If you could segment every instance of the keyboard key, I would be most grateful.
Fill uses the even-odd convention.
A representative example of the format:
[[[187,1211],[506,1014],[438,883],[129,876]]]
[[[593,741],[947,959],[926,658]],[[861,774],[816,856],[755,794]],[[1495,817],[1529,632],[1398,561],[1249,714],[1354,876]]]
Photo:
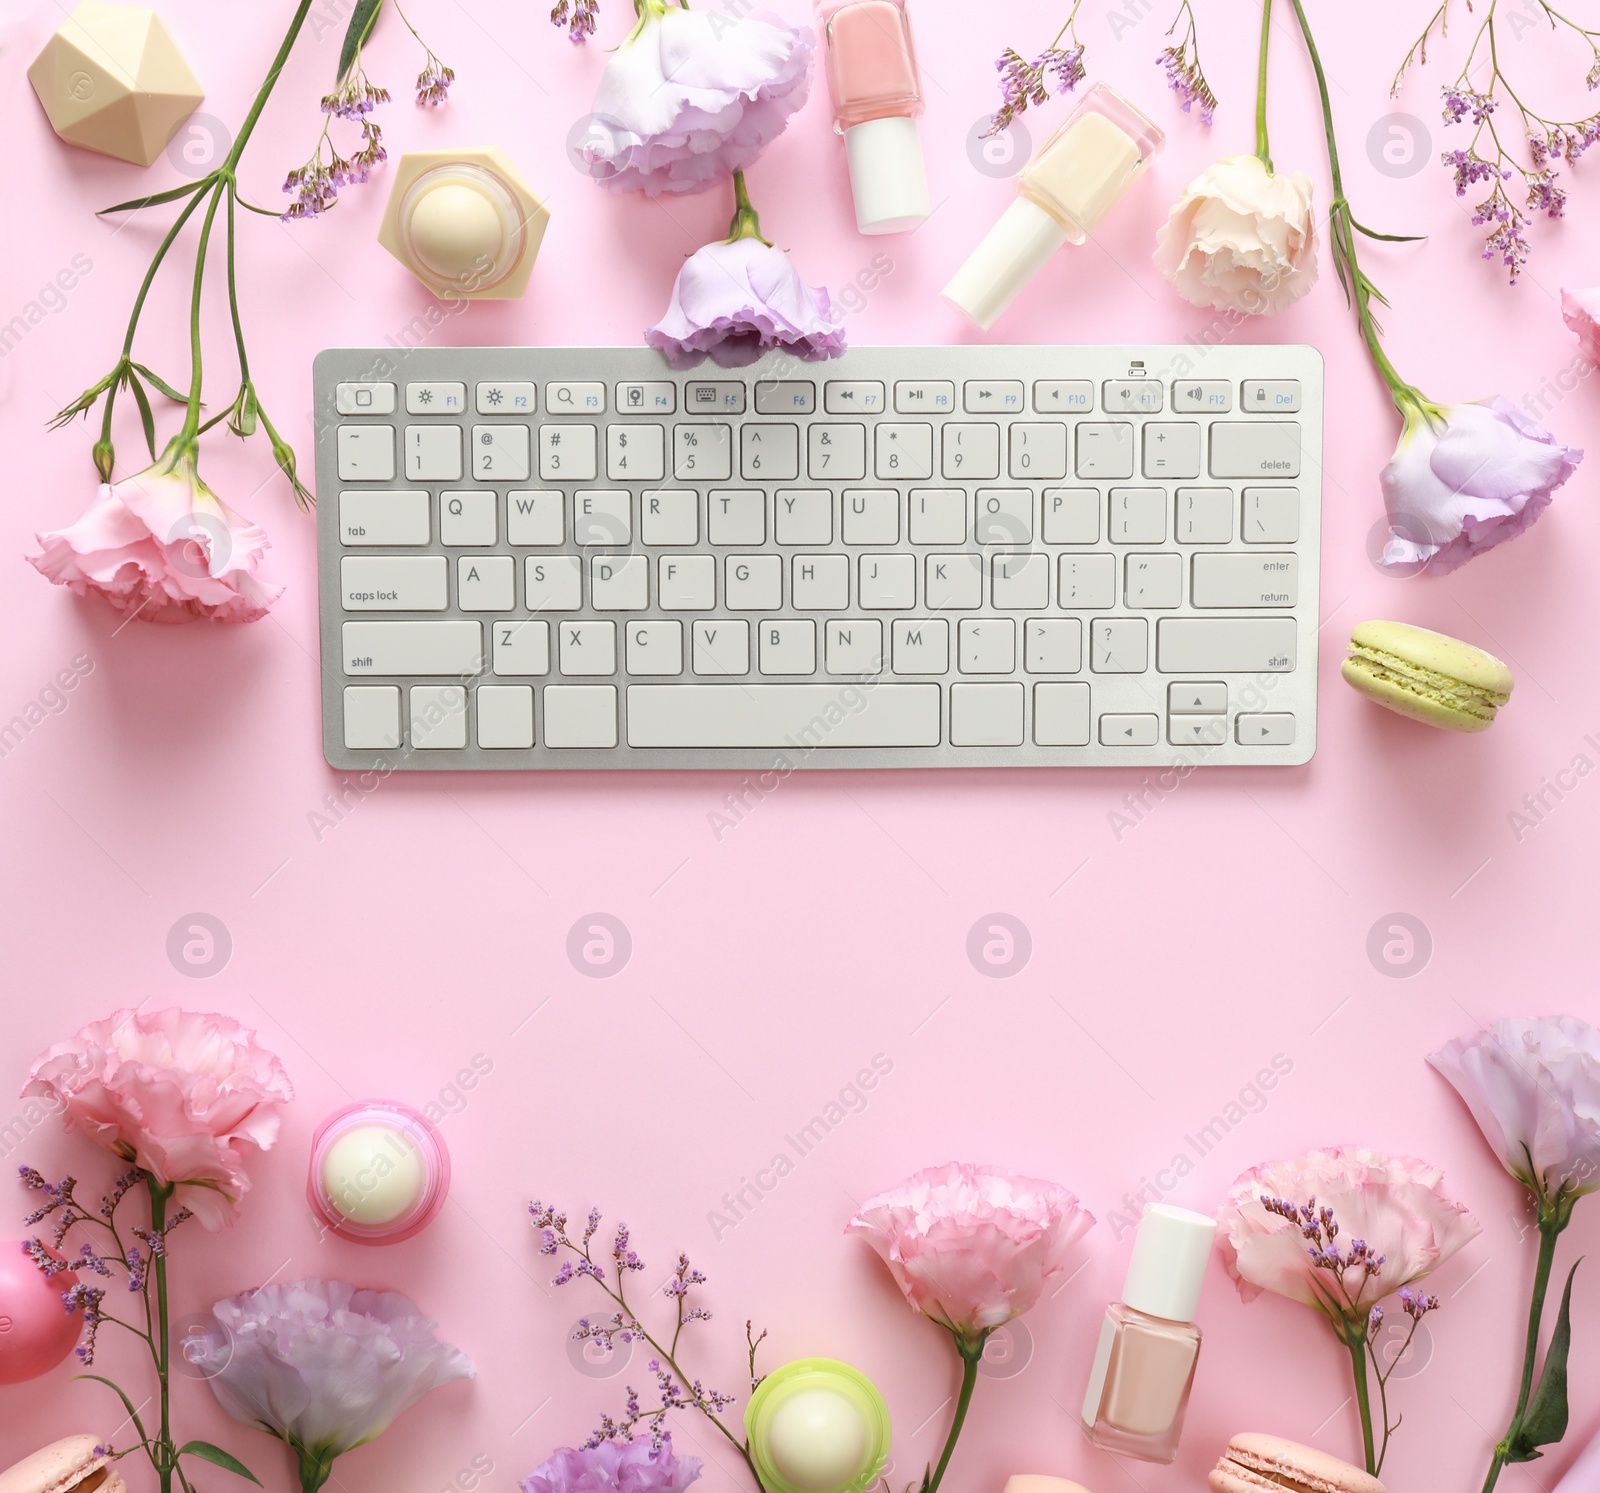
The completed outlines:
[[[1016,668],[1016,631],[1013,619],[1006,618],[962,619],[958,626],[958,668],[962,674],[1009,674]]]
[[[764,675],[810,675],[816,673],[816,642],[814,622],[808,619],[791,619],[759,623],[759,672]]]
[[[829,490],[788,490],[777,493],[775,504],[775,541],[782,545],[825,545],[833,542],[833,497]]]
[[[609,480],[658,481],[665,476],[665,430],[661,425],[641,424],[607,426],[607,476]]]
[[[836,381],[828,381],[824,387],[824,402],[828,414],[878,414],[884,411],[884,384],[874,381]]]
[[[447,560],[442,556],[351,556],[341,559],[342,607],[347,611],[426,611],[443,610],[448,604],[448,583]]]
[[[340,535],[342,543],[348,546],[421,546],[430,543],[429,495],[424,491],[358,491],[339,494]]]
[[[606,407],[605,384],[595,381],[553,381],[547,383],[545,389],[545,410],[547,415],[590,415],[604,411]]]
[[[676,413],[676,385],[669,380],[618,382],[615,393],[617,412],[658,415]]]
[[[440,542],[447,547],[491,546],[497,542],[497,499],[493,492],[447,492],[440,494]]]
[[[1248,488],[1243,489],[1243,519],[1241,537],[1247,543],[1267,543],[1292,544],[1299,540],[1299,490],[1291,488]]]
[[[534,742],[533,688],[525,685],[494,686],[479,686],[474,695],[477,715],[477,742],[480,748],[512,750],[531,748]]]
[[[1067,473],[1067,427],[1061,423],[1032,423],[1016,422],[1011,425],[1009,436],[1009,474],[1013,479],[1050,480],[1064,478]]]
[[[695,544],[699,536],[699,495],[691,490],[664,490],[645,493],[641,498],[641,536],[644,544],[654,546],[685,546]]]
[[[850,563],[847,555],[797,556],[793,558],[791,597],[793,607],[798,610],[845,610],[849,604],[849,583]]]
[[[895,489],[851,489],[844,492],[842,499],[842,523],[843,543],[853,545],[886,545],[898,543],[900,538],[900,495]]]
[[[660,609],[668,611],[708,611],[715,607],[716,558],[709,555],[687,555],[680,557],[659,557],[658,562],[658,598]]]
[[[1082,668],[1082,623],[1078,618],[1029,620],[1024,623],[1024,666],[1028,673],[1076,673]]]
[[[1219,745],[1227,739],[1227,721],[1224,715],[1210,715],[1181,714],[1168,717],[1168,740],[1170,744],[1208,747]]]
[[[348,382],[337,384],[335,394],[335,411],[341,415],[388,415],[394,413],[396,405],[396,385],[386,382]],[[359,743],[347,742],[351,747]]]
[[[1295,477],[1300,473],[1301,449],[1301,427],[1297,421],[1262,421],[1244,422],[1217,421],[1211,425],[1210,475],[1214,478]]]
[[[1293,617],[1269,618],[1162,618],[1157,625],[1156,666],[1159,672],[1181,674],[1288,672],[1296,666],[1296,623]]]
[[[1225,381],[1201,381],[1183,380],[1174,382],[1172,388],[1172,407],[1175,412],[1186,413],[1204,412],[1211,413],[1225,413],[1232,408],[1231,385]]]
[[[479,415],[531,414],[536,408],[536,385],[530,381],[496,381],[477,383],[475,391],[475,409]]]
[[[346,675],[471,676],[483,668],[482,626],[476,620],[445,620],[439,621],[345,622],[341,636]]]
[[[894,387],[895,409],[897,413],[947,413],[954,409],[954,384],[947,381],[898,381]]]
[[[925,604],[930,611],[977,609],[982,603],[982,557],[975,554],[928,555],[925,562]]]
[[[1033,501],[1031,492],[1026,489],[980,489],[976,496],[976,540],[979,545],[1021,546],[1031,542],[1033,535]]]
[[[549,673],[549,624],[543,620],[499,621],[491,626],[492,642],[493,673],[498,676],[540,676]]]
[[[1295,717],[1289,713],[1238,714],[1235,721],[1236,739],[1239,744],[1251,746],[1291,746],[1295,740]]]
[[[1228,691],[1226,683],[1214,682],[1184,683],[1174,682],[1168,686],[1168,713],[1175,715],[1224,715],[1228,706]]]
[[[758,414],[769,415],[788,414],[793,415],[814,413],[816,406],[815,384],[809,381],[782,381],[764,380],[755,384],[755,409]]]
[[[1125,422],[1084,422],[1077,425],[1076,438],[1077,451],[1075,474],[1081,478],[1116,480],[1133,476],[1134,455],[1133,426]]]
[[[549,685],[542,692],[544,712],[544,740],[547,747],[555,749],[612,748],[618,744],[617,689],[610,685]]]
[[[892,624],[892,663],[894,673],[904,675],[944,675],[950,669],[949,624],[945,619],[896,619]]]
[[[1231,490],[1226,488],[1178,488],[1176,496],[1176,512],[1175,539],[1182,544],[1213,544],[1230,542],[1233,537],[1233,498]]]
[[[933,427],[928,424],[882,422],[875,427],[875,475],[879,480],[912,481],[926,482],[933,476]]]
[[[581,605],[580,557],[573,555],[556,555],[547,557],[528,557],[525,562],[525,607],[532,612],[576,611]]]
[[[1016,746],[1022,744],[1024,737],[1025,688],[1019,683],[957,683],[950,687],[950,743],[956,746]]]
[[[1248,608],[1259,607],[1292,608],[1298,601],[1298,561],[1294,553],[1205,553],[1194,556],[1192,599],[1195,608]]]
[[[962,544],[967,536],[967,496],[963,489],[916,489],[910,495],[909,538],[913,544]]]
[[[808,429],[808,474],[812,479],[837,481],[862,480],[866,475],[865,442],[865,427],[857,424],[813,422]]]
[[[1295,413],[1301,409],[1301,386],[1299,380],[1282,379],[1278,380],[1245,380],[1241,389],[1241,409],[1250,413]]]
[[[1145,747],[1155,745],[1159,739],[1159,717],[1152,714],[1108,714],[1100,716],[1100,741],[1102,745],[1122,747]]]
[[[550,546],[563,544],[565,538],[564,499],[560,491],[531,490],[507,492],[507,543],[517,546]]]
[[[400,746],[400,691],[396,686],[346,686],[343,691],[343,725],[345,746],[350,749],[392,749]]]
[[[749,671],[749,624],[742,619],[720,619],[713,621],[698,621],[693,624],[693,669],[697,675],[743,675]]]
[[[601,612],[644,610],[648,604],[649,557],[642,554],[596,556],[590,559],[590,604],[593,610]]]
[[[683,639],[681,622],[667,620],[629,622],[626,627],[626,652],[628,673],[637,676],[680,675],[683,669]]]
[[[1147,667],[1148,641],[1148,624],[1145,619],[1101,618],[1091,623],[1091,669],[1097,673],[1142,673]]]
[[[1010,554],[997,554],[991,557],[991,602],[996,609],[1017,610],[1035,610],[1047,607],[1051,562],[1051,557],[1041,552]]]
[[[1042,746],[1087,746],[1090,740],[1090,692],[1087,683],[1049,682],[1036,685],[1034,691],[1034,742]]]
[[[461,427],[451,424],[435,426],[406,426],[405,431],[405,476],[411,481],[459,481],[463,474]]]
[[[827,673],[863,678],[880,673],[884,665],[882,626],[877,619],[839,619],[825,622],[825,668]]]
[[[1102,610],[1116,605],[1116,558],[1108,554],[1070,555],[1061,556],[1059,563],[1058,600],[1062,610]]]
[[[1195,478],[1200,476],[1201,452],[1201,428],[1194,422],[1152,422],[1144,425],[1143,444],[1143,474],[1150,478],[1172,479]]]
[[[393,481],[395,476],[395,432],[392,426],[375,425],[371,426],[339,426],[337,433],[337,471],[341,481]]]
[[[1064,381],[1036,381],[1033,390],[1033,406],[1037,413],[1084,413],[1093,409],[1093,384],[1086,380],[1068,380]]]
[[[1111,490],[1108,539],[1117,544],[1161,544],[1167,540],[1166,501],[1165,491],[1158,488],[1125,488]]]
[[[722,546],[757,546],[766,542],[766,493],[759,489],[745,490],[718,490],[708,495],[708,535],[710,544]]]
[[[406,384],[406,413],[413,415],[453,415],[463,413],[466,407],[466,386],[459,382],[419,382]]]
[[[1013,414],[1021,411],[1024,406],[1024,387],[1021,381],[1009,380],[966,381],[963,386],[963,405],[965,412],[972,414]]]
[[[916,559],[909,555],[862,555],[859,560],[858,602],[863,608],[886,610],[908,610],[915,605]]]
[[[457,605],[462,612],[500,612],[513,610],[515,603],[515,561],[509,556],[458,557]]]
[[[933,747],[940,742],[940,690],[937,684],[880,684],[864,692],[847,683],[811,684],[679,685],[630,685],[628,692],[628,739],[631,747],[775,747],[829,750],[858,747]]]
[[[1178,607],[1182,600],[1183,557],[1177,554],[1127,555],[1125,562],[1124,604],[1131,609],[1165,609]]]
[[[419,750],[459,749],[467,745],[467,691],[460,683],[437,686],[414,686],[409,690],[410,736],[412,746]]]
[[[723,481],[731,476],[732,444],[732,427],[725,424],[674,425],[673,476],[680,481]]]
[[[1092,488],[1048,488],[1043,495],[1043,536],[1046,544],[1066,544],[1081,545],[1098,543],[1100,538],[1101,498],[1099,491]]]
[[[579,546],[617,547],[626,545],[632,537],[632,498],[629,492],[622,490],[600,490],[576,493],[573,500],[573,540]]]
[[[951,423],[942,428],[942,473],[945,478],[960,480],[992,480],[1000,476],[1000,427],[992,423]]]
[[[583,424],[559,425],[544,424],[539,429],[540,479],[573,482],[593,481],[597,474],[596,443],[596,426]]]
[[[746,480],[788,481],[799,477],[799,429],[794,423],[748,423],[741,427],[741,474]]]
[[[782,605],[782,557],[775,555],[728,557],[725,563],[725,605],[732,611],[763,611],[776,610]]]
[[[1160,381],[1152,380],[1127,379],[1105,381],[1102,385],[1102,407],[1107,413],[1118,412],[1157,413],[1163,409],[1163,389]]]
[[[685,384],[684,397],[684,413],[689,414],[742,414],[746,407],[745,387],[742,381],[713,381],[693,380]]]
[[[529,456],[530,431],[528,426],[517,424],[473,425],[472,430],[472,478],[483,481],[526,481],[530,475]]]
[[[616,639],[615,624],[609,621],[579,621],[559,623],[559,670],[563,676],[603,676],[613,674],[616,668]]]

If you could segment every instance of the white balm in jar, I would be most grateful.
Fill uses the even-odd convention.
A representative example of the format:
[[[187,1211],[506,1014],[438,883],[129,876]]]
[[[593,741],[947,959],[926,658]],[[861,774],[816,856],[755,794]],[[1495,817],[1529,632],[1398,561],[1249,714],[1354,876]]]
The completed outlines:
[[[315,1214],[338,1236],[366,1244],[398,1242],[417,1233],[437,1216],[449,1189],[450,1163],[442,1138],[425,1116],[409,1107],[387,1101],[367,1101],[341,1109],[324,1122],[314,1138],[307,1195]]]

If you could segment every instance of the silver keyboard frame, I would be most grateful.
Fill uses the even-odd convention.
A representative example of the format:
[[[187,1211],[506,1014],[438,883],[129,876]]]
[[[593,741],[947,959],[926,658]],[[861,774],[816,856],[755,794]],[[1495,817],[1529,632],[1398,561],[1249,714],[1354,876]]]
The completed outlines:
[[[744,369],[724,370],[709,362],[687,373],[673,371],[658,353],[641,347],[576,349],[455,347],[328,349],[314,359],[314,390],[324,756],[331,766],[344,771],[577,770],[656,769],[757,770],[784,775],[796,769],[1071,767],[1164,769],[1183,777],[1196,766],[1292,766],[1307,763],[1316,750],[1321,491],[1324,382],[1322,355],[1309,345],[1224,345],[862,347],[826,363],[808,364],[777,352]],[[1299,542],[1277,547],[1299,557],[1296,667],[1283,673],[1160,675],[1152,668],[1137,676],[1091,673],[1086,635],[1084,667],[1075,675],[1038,676],[1019,668],[1009,675],[969,676],[973,682],[1018,681],[1029,687],[1047,677],[1089,682],[1093,722],[1104,712],[1155,713],[1161,721],[1162,739],[1152,747],[1103,747],[1095,728],[1090,745],[1078,747],[1010,747],[734,748],[634,748],[627,745],[625,648],[618,646],[619,668],[613,677],[584,677],[579,683],[616,685],[619,693],[619,745],[611,749],[553,749],[543,746],[542,684],[561,681],[553,657],[551,675],[515,681],[536,685],[536,745],[528,750],[480,749],[470,728],[467,747],[452,750],[350,749],[343,745],[343,689],[346,684],[398,684],[403,691],[422,676],[347,678],[342,669],[340,559],[346,553],[337,528],[341,485],[337,472],[335,386],[345,381],[391,381],[397,385],[397,451],[404,425],[442,417],[406,416],[405,383],[456,380],[469,388],[468,409],[456,421],[463,426],[463,449],[470,451],[471,426],[491,418],[474,413],[471,390],[478,381],[531,380],[539,384],[539,406],[531,418],[534,471],[525,483],[497,484],[503,536],[505,488],[627,489],[638,495],[669,483],[610,481],[604,475],[605,432],[599,434],[600,472],[593,481],[576,484],[546,483],[537,476],[537,426],[545,422],[542,385],[549,379],[600,380],[607,385],[607,411],[593,420],[601,426],[631,417],[613,409],[617,381],[672,379],[680,385],[679,411],[673,415],[632,417],[669,426],[697,418],[682,411],[681,387],[685,381],[803,379],[818,385],[815,415],[755,416],[753,387],[744,416],[706,415],[704,421],[739,425],[746,419],[795,421],[803,426],[811,420],[968,420],[959,395],[964,380],[1022,380],[1028,391],[1028,408],[1004,419],[1101,420],[1120,416],[1102,411],[1099,391],[1105,379],[1158,378],[1165,387],[1163,411],[1131,419],[1191,419],[1206,425],[1214,416],[1171,410],[1172,379],[1227,380],[1234,386],[1233,408],[1222,419],[1249,418],[1239,408],[1240,379],[1293,378],[1303,387],[1301,476],[1228,481],[1204,476],[1179,482],[1135,476],[1123,482],[1068,477],[1031,483],[1002,476],[992,481],[958,483],[939,477],[895,484],[868,476],[858,483],[793,482],[753,484],[734,475],[716,487],[900,487],[998,486],[1043,488],[1066,485],[1123,486],[1228,485],[1238,498],[1242,486],[1294,482],[1301,494]],[[1167,685],[1190,677],[1228,683],[1227,738],[1214,744],[1168,745]],[[829,416],[823,409],[822,386],[829,380],[877,380],[886,385],[886,410],[879,416]],[[1096,388],[1095,408],[1084,415],[1033,415],[1031,390],[1035,380],[1090,379]],[[948,415],[896,415],[892,404],[896,380],[953,380],[957,390],[956,408]],[[1297,734],[1292,745],[1249,747],[1235,742],[1234,716],[1241,710],[1293,713]],[[596,613],[589,609],[551,615],[552,622],[600,618],[621,622],[660,618],[683,621],[751,615],[722,607],[689,615],[664,612],[653,604],[644,612]],[[453,606],[444,612],[352,614],[362,620],[468,618],[486,623],[529,615],[522,606],[511,613],[463,613]],[[893,618],[933,615],[924,608],[881,612],[854,606],[841,613],[760,612],[752,620],[806,615],[880,618],[887,641]],[[1188,601],[1176,611],[1063,612],[1058,606],[1013,617],[1081,616],[1087,629],[1094,616],[1145,616],[1153,627],[1160,617],[1195,615]],[[951,546],[916,546],[903,539],[898,545],[865,547],[835,544],[815,549],[820,553],[928,553]],[[701,544],[678,553],[804,553],[804,548],[774,544],[768,522],[768,544],[730,549]],[[862,687],[854,680],[819,671],[815,676],[767,681]],[[571,525],[565,546],[521,553],[597,553],[571,543]],[[1231,545],[1183,547],[1182,552],[1245,548],[1236,537]],[[724,678],[706,680],[687,671],[679,683],[738,683]],[[419,554],[419,550],[371,548],[362,554]],[[474,682],[496,682],[487,660]],[[1027,695],[1027,735],[1032,736],[1032,688]],[[438,483],[425,483],[433,497],[436,535]],[[486,487],[465,477],[450,489]],[[1150,546],[1102,546],[1120,554]],[[955,617],[994,615],[993,609],[981,608]],[[423,553],[457,553],[433,543]],[[952,671],[942,679],[945,687],[963,677]],[[1224,613],[1208,610],[1204,615],[1263,615],[1259,612]],[[683,481],[672,485],[702,489],[708,484]],[[517,553],[502,543],[489,553]],[[671,683],[657,676],[637,681],[654,684]],[[393,482],[373,486],[406,486],[399,475]],[[748,682],[764,681],[752,667]],[[1179,549],[1170,539],[1161,550]],[[898,679],[886,669],[884,683]],[[808,449],[802,430],[799,451]]]

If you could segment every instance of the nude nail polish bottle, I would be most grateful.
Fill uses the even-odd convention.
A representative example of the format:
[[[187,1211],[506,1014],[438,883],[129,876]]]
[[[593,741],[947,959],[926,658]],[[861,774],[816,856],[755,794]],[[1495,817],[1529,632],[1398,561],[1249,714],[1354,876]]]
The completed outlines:
[[[818,0],[818,14],[836,130],[844,136],[859,231],[865,234],[889,234],[914,228],[930,215],[931,209],[916,118],[923,110],[921,84],[904,0]]]
[[[1167,1205],[1149,1205],[1140,1223],[1121,1299],[1107,1310],[1084,1402],[1081,1421],[1091,1441],[1106,1450],[1161,1464],[1175,1461],[1202,1337],[1194,1319],[1217,1228],[1213,1217]]]

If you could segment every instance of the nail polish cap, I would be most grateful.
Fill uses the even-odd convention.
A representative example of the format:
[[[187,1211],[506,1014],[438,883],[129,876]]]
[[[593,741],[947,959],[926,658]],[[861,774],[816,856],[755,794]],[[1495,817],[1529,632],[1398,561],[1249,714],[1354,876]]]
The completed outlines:
[[[942,291],[942,297],[970,317],[981,328],[987,331],[1046,262],[1068,241],[1067,231],[1059,221],[1032,200],[1018,196]]]
[[[915,227],[929,217],[931,210],[917,121],[912,117],[893,115],[864,122],[845,129],[844,138],[859,232],[872,235],[902,232]]]
[[[1122,1295],[1123,1304],[1147,1315],[1179,1322],[1194,1321],[1217,1229],[1217,1221],[1211,1216],[1164,1204],[1148,1205],[1140,1222]]]

